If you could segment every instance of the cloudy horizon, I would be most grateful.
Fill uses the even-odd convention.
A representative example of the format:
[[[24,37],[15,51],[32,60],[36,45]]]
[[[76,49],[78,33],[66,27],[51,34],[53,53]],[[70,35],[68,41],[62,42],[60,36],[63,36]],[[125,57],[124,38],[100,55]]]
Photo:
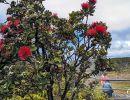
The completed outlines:
[[[96,21],[102,21],[106,23],[108,27],[108,29],[112,35],[112,40],[111,44],[112,44],[110,49],[108,51],[108,57],[130,57],[130,38],[129,40],[130,34],[130,13],[128,13],[130,8],[130,0],[97,0],[96,9],[94,15],[95,16],[90,17],[89,20],[90,23]],[[51,11],[55,13],[58,13],[58,16],[61,17],[68,18],[68,14],[72,12],[73,11],[80,10],[81,8],[80,4],[87,1],[85,0],[61,0],[55,0],[55,2],[54,2],[51,0],[47,0],[43,3],[45,4],[45,8],[50,10]],[[6,17],[6,9],[9,7],[6,5],[0,4],[0,11],[1,9],[0,16],[0,23],[5,21]],[[11,0],[6,0],[9,1]]]

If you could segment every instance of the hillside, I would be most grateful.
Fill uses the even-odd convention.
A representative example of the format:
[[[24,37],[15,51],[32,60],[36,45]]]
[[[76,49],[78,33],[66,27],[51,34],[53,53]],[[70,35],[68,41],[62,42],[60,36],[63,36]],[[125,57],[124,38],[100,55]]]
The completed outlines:
[[[111,58],[111,62],[113,63],[114,69],[119,70],[121,70],[125,68],[125,69],[130,68],[130,57],[125,57],[123,58]]]

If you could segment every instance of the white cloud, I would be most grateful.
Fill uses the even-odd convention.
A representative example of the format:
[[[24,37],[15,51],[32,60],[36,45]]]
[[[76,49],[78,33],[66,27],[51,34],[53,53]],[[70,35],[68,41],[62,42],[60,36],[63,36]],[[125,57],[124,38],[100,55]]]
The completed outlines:
[[[128,41],[129,40],[124,41],[116,40],[118,41],[113,41],[112,43],[111,50],[130,50],[130,40]]]
[[[111,50],[113,51],[109,51],[108,56],[109,57],[126,57],[130,56],[130,50]]]
[[[86,0],[54,0],[56,1],[50,0],[46,0],[45,3],[45,8],[51,10],[53,12],[57,12],[60,17],[68,18],[69,15],[67,15],[73,11],[80,10],[81,8],[81,3],[86,2]]]
[[[126,36],[126,40],[130,40],[130,33],[127,33]]]
[[[129,17],[130,19],[130,15],[129,11],[130,7],[129,4],[130,6],[130,0],[124,0],[126,1],[122,0],[98,0],[97,7],[95,14],[94,19],[101,20],[105,21],[108,25],[111,31],[112,30],[120,30],[130,27],[130,23],[129,25],[130,22]]]
[[[4,4],[0,3],[0,15],[5,15],[6,13],[7,8],[9,8],[9,5],[8,4]]]
[[[130,41],[114,41],[112,44],[111,48],[108,50],[108,57],[117,57],[130,56]]]

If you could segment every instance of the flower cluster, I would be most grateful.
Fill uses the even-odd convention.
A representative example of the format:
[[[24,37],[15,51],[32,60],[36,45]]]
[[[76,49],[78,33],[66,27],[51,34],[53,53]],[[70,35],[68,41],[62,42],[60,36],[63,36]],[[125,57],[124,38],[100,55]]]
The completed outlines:
[[[16,33],[20,33],[23,32],[22,28],[20,28],[20,19],[19,18],[15,19],[13,19],[10,15],[8,18],[7,16],[7,21],[6,25],[2,26],[0,30],[1,33],[5,34],[9,32],[10,31],[16,31]]]
[[[95,4],[97,1],[98,0],[89,0],[89,2]]]
[[[95,27],[97,32],[102,33],[106,32],[107,29],[106,26],[102,25],[98,24],[100,25],[96,25],[96,27]]]
[[[0,39],[0,52],[4,47],[4,43],[3,39]]]
[[[8,26],[6,25],[4,26],[2,26],[0,30],[1,33],[6,33],[6,32],[8,28]]]
[[[85,34],[85,35],[90,36],[95,36],[97,34],[96,30],[92,28],[93,29],[88,29],[88,30]]]
[[[52,16],[54,17],[58,17],[58,14],[57,13],[53,13]]]
[[[23,32],[22,28],[20,28],[20,19],[19,18],[15,18],[15,19],[10,16],[8,18],[7,16],[7,21],[5,25],[1,27],[0,32],[1,33],[5,36],[8,37],[10,34],[15,33],[19,33]],[[30,48],[26,46],[24,46],[20,47],[20,49],[18,51],[18,55],[21,60],[25,60],[26,59],[30,56],[31,56],[32,52]],[[3,42],[8,41],[9,41],[7,37],[7,40],[6,38],[4,39],[0,39],[0,49],[1,55],[4,55],[8,53],[4,53],[3,50],[4,47],[5,49],[4,50],[6,52],[9,50],[7,49],[5,47],[5,43]]]
[[[86,10],[90,8],[90,6],[88,2],[84,3],[81,4],[82,8],[82,9],[86,9]]]
[[[89,0],[89,2],[85,2],[81,4],[82,9],[86,10],[90,9],[93,5],[95,5],[97,1],[95,0]]]
[[[32,53],[32,52],[30,48],[26,46],[24,46],[20,47],[20,49],[18,51],[18,55],[21,60],[25,60],[26,59],[33,54]]]
[[[85,31],[85,35],[88,36],[95,36],[99,33],[100,34],[106,35],[107,31],[107,27],[102,23],[98,23],[94,22],[95,23],[92,23],[87,31],[86,33]]]

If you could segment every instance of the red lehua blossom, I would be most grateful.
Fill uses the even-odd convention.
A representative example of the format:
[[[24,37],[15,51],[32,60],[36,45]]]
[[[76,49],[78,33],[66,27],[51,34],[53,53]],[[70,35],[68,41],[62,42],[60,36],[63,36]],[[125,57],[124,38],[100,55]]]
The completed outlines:
[[[96,25],[96,31],[102,33],[106,32],[107,29],[106,26],[102,25]]]
[[[91,27],[95,27],[97,24],[97,22],[93,22],[91,25]]]
[[[83,9],[89,9],[90,7],[89,3],[83,3],[81,4],[82,8]]]
[[[89,2],[91,2],[95,4],[97,1],[98,0],[89,0]]]
[[[18,55],[21,60],[25,60],[27,57],[31,56],[32,52],[30,48],[26,46],[24,46],[20,47],[20,49],[18,51]]]
[[[88,36],[96,36],[97,33],[95,29],[88,29],[88,30],[85,34]]]
[[[18,33],[22,33],[24,31],[22,29],[18,29]]]
[[[21,20],[17,19],[14,21],[14,26],[18,27],[17,26],[19,25],[20,21]]]
[[[5,33],[8,27],[5,25],[6,26],[2,26],[0,30],[1,33]]]
[[[4,45],[4,43],[2,39],[0,39],[0,51],[3,49]]]
[[[7,21],[11,21],[12,19],[11,15],[10,17],[9,15],[7,18]]]
[[[58,14],[57,13],[53,13],[52,16],[58,17]]]
[[[8,21],[6,25],[8,27],[10,27],[12,25],[12,21]]]

